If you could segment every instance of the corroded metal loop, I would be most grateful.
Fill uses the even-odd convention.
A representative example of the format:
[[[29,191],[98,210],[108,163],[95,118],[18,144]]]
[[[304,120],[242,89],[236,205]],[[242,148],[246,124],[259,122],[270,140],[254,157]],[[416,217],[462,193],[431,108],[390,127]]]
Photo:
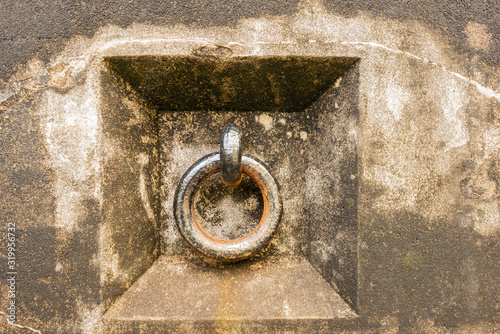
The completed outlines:
[[[174,206],[174,214],[179,230],[186,240],[195,248],[206,255],[221,261],[235,261],[247,258],[261,249],[269,242],[280,220],[282,212],[282,197],[277,182],[263,163],[250,157],[243,155],[241,160],[242,172],[246,174],[259,185],[263,198],[264,206],[263,215],[257,227],[249,234],[241,238],[230,240],[223,240],[215,239],[202,230],[194,214],[194,207],[193,202],[197,191],[202,183],[210,176],[220,171],[221,160],[220,154],[216,153],[204,157],[193,165],[183,176],[175,193]]]
[[[241,159],[242,154],[241,143],[241,131],[239,127],[235,125],[227,125],[223,130],[221,136],[220,151],[221,163],[220,161],[221,179],[223,183],[229,186],[237,186],[241,181],[242,174]]]

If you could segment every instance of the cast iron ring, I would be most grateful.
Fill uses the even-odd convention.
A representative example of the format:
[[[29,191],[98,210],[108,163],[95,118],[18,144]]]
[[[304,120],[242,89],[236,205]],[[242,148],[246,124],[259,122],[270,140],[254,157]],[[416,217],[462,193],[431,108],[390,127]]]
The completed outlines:
[[[194,164],[183,176],[176,190],[174,201],[174,214],[179,230],[184,237],[194,248],[208,256],[221,261],[233,261],[245,259],[256,253],[269,242],[280,220],[282,212],[282,199],[278,183],[263,163],[248,156],[242,155],[242,172],[246,174],[256,182],[261,190],[264,204],[263,215],[257,227],[249,234],[241,238],[230,240],[221,240],[213,238],[203,231],[195,218],[193,201],[197,191],[202,183],[210,176],[220,171],[220,153],[215,153],[204,157]]]

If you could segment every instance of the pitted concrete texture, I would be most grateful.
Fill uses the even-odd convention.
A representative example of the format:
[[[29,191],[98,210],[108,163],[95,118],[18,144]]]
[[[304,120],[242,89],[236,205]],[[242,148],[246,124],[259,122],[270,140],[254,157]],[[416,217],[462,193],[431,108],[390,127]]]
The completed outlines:
[[[316,271],[360,317],[339,326],[334,320],[227,321],[232,327],[210,327],[215,332],[361,332],[461,332],[498,333],[500,320],[500,68],[497,0],[390,1],[223,1],[140,1],[33,2],[7,0],[0,4],[0,166],[0,241],[6,245],[8,223],[16,223],[16,260],[18,272],[15,301],[17,326],[0,323],[0,332],[85,333],[109,333],[129,325],[118,322],[104,326],[103,315],[156,262],[158,257],[181,257],[193,265],[202,259],[179,237],[171,218],[171,193],[182,174],[196,159],[217,149],[219,132],[227,120],[247,127],[248,152],[267,163],[283,188],[285,217],[270,246],[255,261],[290,255],[306,258]],[[284,79],[271,69],[262,72],[275,76],[255,76],[256,88],[234,98],[241,80],[252,79],[252,70],[226,80],[222,60],[282,58],[356,59],[344,71],[328,76],[326,90],[287,112],[283,107],[288,88],[272,86]],[[182,79],[186,91],[167,90],[171,97],[147,95],[165,88],[172,78],[147,64],[142,68],[152,73],[137,86],[106,61],[128,57],[204,59],[214,75],[195,75],[211,93],[197,96],[197,82]],[[161,332],[162,324],[133,321],[138,332]],[[6,281],[0,281],[0,311],[10,303]],[[306,71],[301,79],[286,82],[308,86],[314,71]],[[252,110],[243,112],[239,97],[255,99]],[[209,136],[196,138],[196,128]],[[197,325],[186,321],[183,326],[196,329]],[[237,233],[237,225],[225,229]],[[227,85],[218,92],[212,88]]]

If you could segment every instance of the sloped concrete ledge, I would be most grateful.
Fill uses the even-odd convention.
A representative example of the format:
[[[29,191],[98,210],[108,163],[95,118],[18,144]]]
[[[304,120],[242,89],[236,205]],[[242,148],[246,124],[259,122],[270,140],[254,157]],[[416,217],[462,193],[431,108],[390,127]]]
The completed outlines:
[[[341,325],[350,323],[358,317],[330,286],[304,258],[270,258],[260,261],[227,266],[223,268],[179,258],[173,259],[167,256],[161,256],[145,274],[120,297],[104,316],[103,321],[112,331],[123,330],[137,332],[142,328],[161,325],[164,330],[188,330],[185,324],[191,324],[194,329],[208,332],[213,327],[221,329],[227,326],[231,331],[235,329],[273,331],[277,329],[284,332],[288,328],[301,328],[316,329],[327,324]]]

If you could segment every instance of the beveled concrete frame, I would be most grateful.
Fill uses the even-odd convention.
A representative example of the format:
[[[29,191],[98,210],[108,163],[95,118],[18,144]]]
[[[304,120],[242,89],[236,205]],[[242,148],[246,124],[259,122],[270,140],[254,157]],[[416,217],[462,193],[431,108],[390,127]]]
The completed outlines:
[[[419,275],[418,268],[426,267],[425,252],[435,246],[428,242],[425,249],[415,244],[415,237],[423,233],[428,222],[444,221],[446,226],[452,215],[450,208],[458,198],[459,180],[449,175],[467,153],[468,136],[463,108],[471,97],[484,96],[481,87],[455,75],[463,71],[463,63],[455,63],[453,57],[439,54],[446,45],[437,38],[433,41],[426,38],[426,30],[419,27],[399,27],[415,33],[415,38],[407,49],[403,48],[403,32],[387,42],[380,34],[366,27],[370,20],[358,19],[350,20],[330,17],[328,22],[321,13],[315,18],[306,16],[291,24],[296,28],[288,33],[280,30],[284,23],[249,21],[235,29],[207,31],[178,28],[159,30],[143,27],[135,27],[124,34],[119,30],[103,35],[90,45],[83,43],[68,49],[61,57],[64,71],[54,74],[51,88],[44,91],[40,99],[39,115],[44,129],[48,156],[54,171],[56,206],[54,233],[61,249],[69,248],[74,237],[85,241],[85,259],[70,259],[84,273],[87,280],[94,283],[88,289],[96,294],[84,303],[86,309],[105,311],[115,298],[146,270],[159,254],[158,207],[154,205],[157,155],[153,138],[144,135],[141,130],[134,134],[140,146],[123,149],[112,137],[106,135],[103,125],[108,114],[102,108],[101,73],[107,70],[102,58],[110,56],[147,55],[190,55],[201,47],[219,45],[229,49],[236,56],[315,56],[359,58],[359,126],[352,127],[348,133],[358,142],[358,175],[352,176],[359,179],[357,257],[358,261],[357,310],[362,314],[386,314],[412,302],[412,296],[398,294],[399,287],[412,283],[412,275]],[[121,261],[118,249],[110,242],[117,231],[106,224],[110,211],[101,209],[107,205],[116,210],[141,207],[133,221],[143,223],[143,248],[126,249],[127,254],[136,254],[136,262]],[[106,194],[107,176],[124,177],[124,171],[138,182],[129,203],[105,202]],[[135,104],[131,109],[142,110],[130,121],[147,125],[154,115]],[[439,284],[425,280],[418,295],[439,289]],[[444,176],[450,180],[444,187],[435,180]],[[481,234],[490,233],[480,223],[476,230]],[[135,101],[123,100],[123,110]],[[272,37],[275,31],[282,31],[278,37]],[[146,175],[154,176],[152,182],[146,179]],[[424,152],[425,160],[415,153]]]

